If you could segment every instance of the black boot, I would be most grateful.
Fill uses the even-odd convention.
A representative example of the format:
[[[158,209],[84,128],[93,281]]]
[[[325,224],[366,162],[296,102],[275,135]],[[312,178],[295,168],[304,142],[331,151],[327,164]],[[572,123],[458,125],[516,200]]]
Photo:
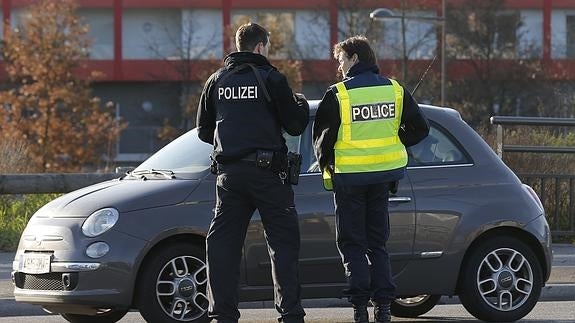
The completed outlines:
[[[391,302],[383,302],[385,303],[380,303],[374,304],[374,310],[375,322],[378,323],[384,323],[391,322],[390,303]]]
[[[353,306],[354,312],[354,322],[357,323],[369,323],[369,317],[366,305],[354,306],[356,305]]]

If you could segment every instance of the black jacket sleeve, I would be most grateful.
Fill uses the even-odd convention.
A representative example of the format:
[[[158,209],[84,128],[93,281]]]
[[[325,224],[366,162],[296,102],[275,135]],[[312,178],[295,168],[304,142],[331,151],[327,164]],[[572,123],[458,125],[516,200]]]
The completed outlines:
[[[319,104],[316,114],[312,135],[315,154],[320,166],[320,169],[324,169],[329,165],[334,165],[334,146],[336,142],[341,120],[339,112],[339,105],[334,92],[330,89],[328,89]]]
[[[197,117],[196,122],[198,133],[200,140],[213,145],[214,133],[216,122],[216,111],[212,97],[213,90],[217,73],[213,73],[208,79],[201,94],[197,111]]]
[[[290,135],[297,136],[303,133],[309,121],[309,107],[308,102],[304,99],[297,98],[290,87],[285,76],[277,71],[273,71],[270,75],[269,80],[269,85],[270,94],[277,111],[279,121],[282,128]]]
[[[417,103],[410,93],[404,89],[403,110],[402,114],[401,125],[398,135],[403,144],[407,147],[417,144],[427,136],[429,132],[429,125],[427,120],[421,111]]]

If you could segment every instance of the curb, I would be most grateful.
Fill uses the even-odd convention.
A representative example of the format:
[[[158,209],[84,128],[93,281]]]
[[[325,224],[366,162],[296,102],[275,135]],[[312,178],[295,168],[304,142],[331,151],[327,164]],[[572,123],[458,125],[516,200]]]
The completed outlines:
[[[575,301],[575,283],[565,283],[563,284],[547,284],[542,290],[541,294],[540,301]]]
[[[539,301],[575,301],[575,283],[570,283],[566,284],[548,284],[542,288]],[[351,305],[346,299],[328,298],[320,298],[318,299],[306,299],[302,300],[302,306],[305,308],[319,308],[342,307],[347,307]],[[243,302],[239,304],[239,309],[263,309],[267,308],[274,309],[274,301],[257,301],[255,302]],[[459,300],[458,296],[443,296],[438,303],[438,305],[451,304],[461,304]]]

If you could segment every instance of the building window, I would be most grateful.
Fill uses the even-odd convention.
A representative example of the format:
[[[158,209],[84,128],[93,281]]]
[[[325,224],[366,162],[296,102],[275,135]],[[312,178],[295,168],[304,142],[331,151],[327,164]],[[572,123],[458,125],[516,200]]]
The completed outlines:
[[[542,56],[543,36],[543,14],[542,10],[535,10],[529,9],[527,10],[521,10],[521,19],[520,26],[517,31],[518,44],[517,51],[518,57],[532,59],[539,58]]]
[[[76,10],[75,15],[81,19],[81,23],[88,26],[88,32],[85,36],[90,42],[89,55],[89,59],[104,60],[113,59],[114,51],[114,35],[113,10],[109,9],[84,9]],[[22,25],[24,19],[28,13],[28,7],[17,7],[12,10],[10,20],[11,28],[14,29]],[[3,35],[3,30],[4,26],[0,24],[0,35]]]
[[[179,106],[179,100],[181,92],[181,84],[177,82],[123,82],[119,84],[115,82],[93,84],[93,95],[100,97],[102,102],[113,101],[115,105],[116,115],[128,123],[128,127],[122,131],[118,142],[117,161],[128,162],[141,162],[159,149],[162,143],[158,136],[158,131],[166,119],[177,125],[181,119],[181,112]]]
[[[574,21],[575,17],[575,9],[553,9],[551,16],[551,58],[558,59],[575,58],[575,35],[575,25]]]
[[[295,44],[294,31],[295,21],[293,12],[277,11],[274,10],[266,11],[239,10],[232,13],[233,30],[235,31],[242,24],[250,22],[255,22],[261,25],[271,33],[270,40],[272,46],[269,55],[270,59],[288,59],[297,57],[297,52]]]
[[[517,31],[521,23],[521,19],[519,13],[503,13],[498,15],[495,23],[494,46],[496,52],[500,58],[515,58],[517,53]]]
[[[570,15],[566,16],[566,57],[569,58],[575,58],[575,15]]]
[[[122,35],[123,44],[122,45],[123,57],[129,59],[179,59],[181,56],[182,15],[180,10],[172,9],[126,9],[123,14]]]
[[[342,40],[350,36],[359,34],[364,35],[370,40],[378,58],[379,59],[401,59],[403,54],[403,40],[402,33],[405,33],[406,47],[406,54],[409,59],[429,59],[433,57],[437,46],[436,27],[436,23],[422,20],[405,18],[405,30],[402,30],[401,18],[391,18],[380,21],[374,21],[369,18],[369,15],[372,10],[356,9],[358,10],[341,10],[339,14],[338,29],[338,39]],[[436,13],[429,11],[409,11],[405,13],[405,17],[432,17]],[[394,15],[401,16],[401,11],[397,11]]]
[[[181,40],[182,48],[181,59],[209,59],[222,58],[223,54],[223,24],[221,11],[217,10],[182,10],[182,31]]]
[[[295,49],[297,52],[299,58],[306,59],[330,59],[331,55],[330,42],[330,35],[329,14],[327,11],[297,10],[295,13]]]
[[[89,53],[89,58],[97,60],[108,59],[113,59],[114,53],[114,25],[113,10],[109,9],[81,9],[76,13],[80,16],[84,18],[84,22],[89,26],[88,35],[91,42]]]
[[[378,59],[391,58],[401,58],[401,43],[393,41],[400,35],[398,25],[395,20],[385,21],[374,21],[368,17],[372,10],[356,8],[341,9],[338,13],[338,42],[355,35],[364,35],[370,40],[375,51]],[[389,46],[393,43],[399,46]],[[397,39],[401,40],[401,36]]]

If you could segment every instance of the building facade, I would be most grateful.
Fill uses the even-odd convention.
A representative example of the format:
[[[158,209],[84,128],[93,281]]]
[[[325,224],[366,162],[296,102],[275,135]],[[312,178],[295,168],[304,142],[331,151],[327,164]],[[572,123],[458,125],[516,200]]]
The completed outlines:
[[[384,65],[394,65],[403,58],[405,48],[410,62],[426,64],[441,50],[441,31],[432,20],[417,20],[407,24],[403,33],[398,19],[375,23],[368,16],[373,9],[384,6],[398,12],[402,1],[314,0],[267,1],[263,0],[78,0],[78,13],[90,27],[89,35],[92,40],[88,67],[104,72],[105,77],[94,85],[94,94],[105,101],[114,101],[117,114],[130,123],[118,143],[118,162],[136,162],[144,159],[161,146],[156,133],[166,119],[175,124],[181,117],[182,93],[191,89],[197,90],[216,62],[233,50],[233,26],[248,20],[279,26],[284,34],[284,49],[275,53],[272,59],[296,59],[302,61],[303,92],[309,98],[321,98],[326,85],[335,79],[336,62],[331,58],[331,47],[338,41],[351,34],[368,34],[377,39],[376,46],[378,57]],[[507,0],[499,18],[502,24],[520,20],[522,25],[516,32],[499,34],[495,41],[507,50],[501,54],[502,59],[526,58],[541,60],[548,78],[563,81],[575,80],[575,0]],[[409,1],[404,16],[427,17],[442,17],[442,0],[419,0],[415,6]],[[16,27],[30,0],[2,0],[1,16],[12,27]],[[464,69],[459,67],[457,60],[466,58],[457,56],[450,63],[446,78],[462,77]],[[398,46],[405,33],[405,47]],[[451,6],[463,1],[447,0]]]

